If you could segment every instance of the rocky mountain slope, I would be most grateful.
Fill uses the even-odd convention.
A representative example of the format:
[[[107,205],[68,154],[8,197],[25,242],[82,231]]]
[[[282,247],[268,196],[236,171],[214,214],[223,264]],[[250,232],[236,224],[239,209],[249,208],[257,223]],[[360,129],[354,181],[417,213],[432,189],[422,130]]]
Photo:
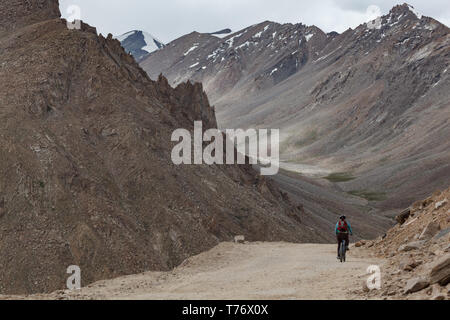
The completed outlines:
[[[417,201],[408,209],[403,212],[398,218],[399,224],[388,232],[385,237],[376,241],[362,241],[355,245],[359,247],[369,247],[376,257],[388,259],[388,264],[382,269],[384,285],[381,291],[370,291],[366,289],[368,297],[375,297],[380,295],[387,298],[400,299],[430,299],[439,300],[450,299],[450,188],[443,192],[438,191],[424,201]]]
[[[297,242],[324,241],[314,231],[302,224],[300,209],[290,205],[286,195],[278,191],[270,181],[258,176],[250,166],[175,166],[171,160],[171,133],[178,128],[193,129],[193,120],[203,120],[205,130],[216,126],[215,115],[200,84],[183,83],[173,89],[163,77],[153,82],[111,34],[106,38],[97,34],[95,29],[83,23],[81,30],[69,30],[59,16],[57,0],[5,1],[0,3],[0,94],[1,100],[0,117],[2,124],[0,131],[0,293],[23,293],[48,292],[65,287],[68,265],[81,266],[83,286],[97,280],[151,270],[170,270],[188,257],[213,247],[221,241],[229,241],[236,235],[244,235],[249,240],[280,240]]]
[[[164,43],[156,38],[152,35],[143,31],[135,30],[126,33],[115,38],[121,43],[127,53],[131,53],[137,61],[141,61],[151,53],[160,49],[164,47]]]
[[[381,210],[401,209],[416,200],[428,196],[431,190],[448,187],[450,172],[450,80],[449,76],[450,54],[450,29],[432,18],[419,16],[410,6],[406,4],[392,8],[388,15],[340,34],[333,32],[328,34],[313,26],[263,22],[221,39],[205,34],[193,33],[180,38],[167,45],[165,49],[152,54],[140,64],[153,79],[162,72],[173,86],[189,79],[202,82],[217,112],[219,127],[259,127],[282,128],[282,159],[297,171],[302,172],[302,165],[315,166],[324,172],[347,177],[337,182],[344,191],[367,199]]]

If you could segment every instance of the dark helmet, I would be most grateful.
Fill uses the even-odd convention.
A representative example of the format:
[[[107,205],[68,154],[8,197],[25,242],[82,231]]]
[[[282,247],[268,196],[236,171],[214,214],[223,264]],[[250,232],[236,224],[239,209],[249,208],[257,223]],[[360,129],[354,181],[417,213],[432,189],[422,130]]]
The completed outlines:
[[[345,217],[344,215],[340,217],[340,220],[346,220],[346,215]]]

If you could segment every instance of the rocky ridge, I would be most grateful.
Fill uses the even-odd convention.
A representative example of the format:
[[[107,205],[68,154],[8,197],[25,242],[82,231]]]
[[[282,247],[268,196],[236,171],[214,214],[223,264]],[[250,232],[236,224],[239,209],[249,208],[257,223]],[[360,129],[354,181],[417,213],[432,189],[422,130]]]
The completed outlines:
[[[193,120],[203,120],[205,129],[216,127],[215,114],[201,84],[183,83],[173,89],[163,76],[153,82],[113,36],[97,35],[96,29],[83,23],[80,30],[69,30],[64,20],[58,19],[58,1],[22,1],[8,0],[1,3],[0,20],[4,26],[0,34],[0,95],[2,100],[0,138],[0,292],[18,294],[54,291],[65,287],[68,265],[80,265],[83,286],[98,280],[151,270],[170,270],[189,257],[209,249],[223,241],[229,241],[237,235],[243,235],[249,240],[308,242],[322,241],[312,230],[301,224],[301,210],[289,204],[289,199],[269,181],[257,175],[250,166],[175,166],[171,160],[171,133],[178,128],[193,130]]]

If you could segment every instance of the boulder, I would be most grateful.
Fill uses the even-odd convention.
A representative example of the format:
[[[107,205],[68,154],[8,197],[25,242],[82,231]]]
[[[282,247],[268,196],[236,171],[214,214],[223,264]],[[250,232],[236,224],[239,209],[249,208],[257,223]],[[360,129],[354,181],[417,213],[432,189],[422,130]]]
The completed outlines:
[[[415,202],[412,206],[412,209],[417,210],[421,210],[423,209],[422,202],[423,201],[419,201]]]
[[[445,236],[450,233],[450,228],[446,228],[448,229],[445,229],[439,232],[435,237],[437,239],[439,239]]]
[[[401,252],[406,252],[420,249],[424,244],[426,242],[422,240],[420,241],[416,241],[405,244],[399,247],[398,251]]]
[[[366,245],[366,241],[365,240],[362,240],[358,241],[356,244],[355,242],[355,247],[361,247]]]
[[[430,283],[429,281],[423,278],[413,278],[408,281],[404,289],[405,294],[408,294],[418,292],[429,287]]]
[[[411,209],[409,208],[407,209],[406,209],[402,212],[396,217],[397,222],[401,225],[406,222],[406,221],[409,217],[411,213]]]
[[[441,301],[446,299],[445,295],[441,293],[440,293],[433,295],[434,296],[430,299],[432,300],[436,300]]]
[[[436,211],[438,209],[439,209],[448,203],[448,199],[445,199],[441,201],[436,203],[435,206]]]
[[[362,285],[362,288],[363,292],[367,293],[371,291],[370,290],[368,286],[367,287],[367,283],[365,280]]]
[[[396,271],[392,271],[391,274],[392,275],[397,275],[401,274],[401,270],[394,270]]]
[[[442,286],[444,286],[450,283],[450,254],[446,254],[446,255],[434,263],[430,272],[430,279],[432,284],[438,283]]]
[[[418,218],[415,218],[411,220],[402,225],[402,227],[406,227],[412,224],[418,220]]]
[[[426,208],[427,207],[435,201],[431,198],[427,198],[429,199],[424,200],[422,203],[423,208]]]
[[[437,284],[435,284],[429,287],[430,291],[426,293],[430,296],[431,301],[432,300],[445,300],[446,293],[445,291],[445,287],[444,289],[440,286]]]
[[[239,235],[241,236],[235,236],[234,238],[234,242],[237,243],[241,244],[245,243],[245,236]]]
[[[410,258],[407,258],[403,260],[399,263],[400,270],[401,269],[405,271],[412,271],[423,263],[422,261],[416,261]]]
[[[423,231],[419,237],[419,240],[428,240],[432,238],[440,231],[440,226],[438,222],[432,221],[425,227]]]
[[[440,190],[436,190],[433,194],[432,197],[435,198],[439,197],[442,193]]]
[[[395,290],[390,290],[387,292],[387,296],[393,296],[397,295],[397,291]]]

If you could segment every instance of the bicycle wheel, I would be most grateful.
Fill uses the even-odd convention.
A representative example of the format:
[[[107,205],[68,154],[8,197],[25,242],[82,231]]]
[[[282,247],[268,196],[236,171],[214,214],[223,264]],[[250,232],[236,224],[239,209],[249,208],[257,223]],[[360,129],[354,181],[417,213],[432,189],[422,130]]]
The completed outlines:
[[[340,259],[341,263],[345,262],[346,260],[346,242],[344,241],[342,241],[340,248]]]

